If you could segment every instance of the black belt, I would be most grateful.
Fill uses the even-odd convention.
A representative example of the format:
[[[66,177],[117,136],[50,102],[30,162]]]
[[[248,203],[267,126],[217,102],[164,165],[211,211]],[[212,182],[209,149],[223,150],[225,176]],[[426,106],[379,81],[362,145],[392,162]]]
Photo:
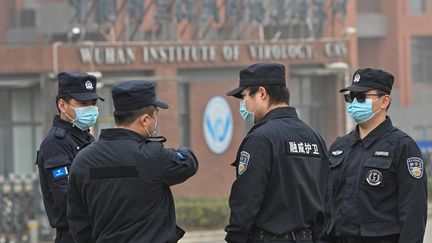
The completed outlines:
[[[292,241],[301,240],[312,240],[312,230],[309,228],[305,228],[293,231],[279,235],[275,235],[267,232],[263,230],[256,228],[250,233],[249,238],[251,240],[288,240]]]
[[[397,235],[390,235],[392,236],[374,237],[370,237],[354,236],[336,237],[336,243],[398,243],[398,240],[399,236]]]

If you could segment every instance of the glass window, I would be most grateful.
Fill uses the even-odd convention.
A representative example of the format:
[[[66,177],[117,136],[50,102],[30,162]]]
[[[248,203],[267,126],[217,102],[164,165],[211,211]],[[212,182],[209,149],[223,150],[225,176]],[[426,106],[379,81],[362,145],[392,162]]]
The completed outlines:
[[[7,169],[7,167],[6,160],[7,160],[6,156],[6,152],[5,139],[6,135],[4,126],[0,126],[0,174],[2,174],[6,173]]]
[[[34,151],[37,151],[39,148],[42,141],[44,137],[43,133],[43,129],[42,125],[36,125],[35,128],[34,146]],[[36,153],[35,154],[36,156]]]
[[[12,121],[15,122],[30,122],[31,120],[31,100],[32,96],[31,94],[31,90],[27,89],[18,89],[12,91]]]
[[[114,109],[112,100],[111,91],[112,86],[103,86],[103,88],[98,89],[97,92],[101,97],[105,99],[105,101],[98,101],[97,104],[99,111],[99,116],[96,126],[95,124],[95,129],[96,131],[94,135],[97,137],[100,133],[100,129],[113,128],[114,126],[114,122],[113,113]]]
[[[416,37],[411,39],[411,43],[412,77],[413,83],[427,83],[432,84],[432,70],[430,66],[432,62],[432,37]]]
[[[14,168],[14,173],[21,174],[28,174],[32,172],[34,168],[34,156],[33,158],[34,150],[33,139],[31,139],[32,135],[32,126],[14,126],[13,131],[13,146]]]
[[[180,132],[180,142],[181,146],[190,146],[190,102],[189,98],[190,94],[190,87],[188,83],[178,83],[179,99],[180,97],[178,110],[181,129],[179,130]]]
[[[33,91],[33,100],[32,104],[33,110],[33,118],[35,122],[42,122],[43,118],[42,106],[41,94],[39,89]]]
[[[425,12],[425,5],[424,0],[410,0],[409,3],[409,7],[410,13],[417,14],[421,14]]]
[[[358,13],[381,13],[381,1],[377,0],[359,0],[361,1],[357,1],[357,9]]]
[[[0,174],[14,173],[21,174],[27,174],[32,173],[35,169],[34,163],[37,150],[43,137],[42,116],[40,98],[41,100],[39,87],[26,88],[22,89],[10,87],[0,90],[0,102],[2,105],[0,109],[2,116],[0,116]]]

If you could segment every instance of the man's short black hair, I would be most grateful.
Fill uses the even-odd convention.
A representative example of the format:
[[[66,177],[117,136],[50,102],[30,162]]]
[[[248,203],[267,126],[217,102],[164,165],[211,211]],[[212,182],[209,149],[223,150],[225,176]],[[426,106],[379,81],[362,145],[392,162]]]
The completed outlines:
[[[56,107],[58,111],[59,115],[60,113],[60,111],[58,107],[58,101],[61,99],[65,101],[66,103],[70,103],[69,102],[72,98],[73,97],[68,94],[58,94],[56,97]]]
[[[289,105],[290,95],[288,88],[286,86],[278,85],[265,85],[263,86],[248,86],[247,88],[251,94],[248,95],[253,96],[259,89],[259,87],[263,87],[265,89],[267,93],[270,97],[270,105],[283,103]]]
[[[134,122],[137,118],[144,114],[148,114],[152,117],[157,108],[154,106],[149,106],[141,108],[132,110],[124,111],[114,111],[113,115],[114,115],[115,124],[117,125],[121,125],[125,126],[129,125]]]

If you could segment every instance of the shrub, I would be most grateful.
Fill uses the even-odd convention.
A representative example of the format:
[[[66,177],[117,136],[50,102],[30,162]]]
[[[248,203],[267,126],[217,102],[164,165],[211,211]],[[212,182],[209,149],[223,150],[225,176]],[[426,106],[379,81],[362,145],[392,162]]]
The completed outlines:
[[[218,229],[223,228],[227,225],[229,218],[229,213],[228,198],[202,198],[180,197],[176,197],[175,200],[176,210],[177,224],[183,228],[188,229]]]

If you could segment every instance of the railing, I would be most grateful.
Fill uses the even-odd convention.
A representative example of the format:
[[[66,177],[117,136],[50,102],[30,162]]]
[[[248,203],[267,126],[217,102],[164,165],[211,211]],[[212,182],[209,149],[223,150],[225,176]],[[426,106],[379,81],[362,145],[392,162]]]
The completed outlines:
[[[51,236],[51,230],[46,218],[42,203],[42,201],[38,179],[36,174],[24,175],[17,175],[11,174],[7,176],[0,175],[0,243],[16,243],[27,242],[36,243]]]

